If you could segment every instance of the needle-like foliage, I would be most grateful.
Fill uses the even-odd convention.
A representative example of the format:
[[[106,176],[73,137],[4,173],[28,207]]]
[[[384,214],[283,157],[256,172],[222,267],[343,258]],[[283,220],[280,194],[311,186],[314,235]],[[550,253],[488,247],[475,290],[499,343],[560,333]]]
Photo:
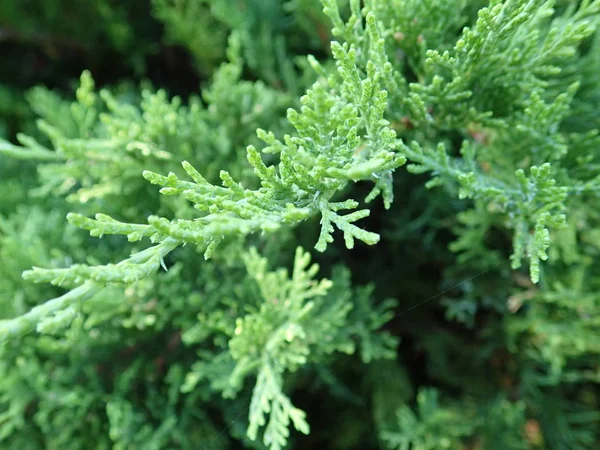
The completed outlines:
[[[0,5],[0,40],[7,36],[23,49],[46,42],[38,57],[61,60],[67,51],[86,53],[94,38],[109,36],[81,74],[71,101],[62,82],[55,88],[0,82],[0,448],[147,449],[303,448],[415,450],[442,449],[594,449],[600,440],[600,295],[600,162],[597,151],[600,145],[600,0],[320,0],[152,0],[150,10],[98,1],[83,14],[102,17],[85,30],[70,21],[62,29],[53,12],[79,14],[62,0],[51,0],[37,12]],[[124,58],[117,69],[149,79],[116,82],[102,78],[102,51]]]

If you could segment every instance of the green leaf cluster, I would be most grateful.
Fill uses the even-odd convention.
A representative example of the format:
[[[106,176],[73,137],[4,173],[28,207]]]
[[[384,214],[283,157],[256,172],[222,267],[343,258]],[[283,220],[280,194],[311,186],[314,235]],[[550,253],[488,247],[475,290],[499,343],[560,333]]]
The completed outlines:
[[[594,449],[600,441],[600,272],[596,263],[600,255],[600,113],[600,0],[344,0],[152,0],[150,9],[99,1],[82,12],[59,0],[29,11],[14,1],[0,7],[0,37],[52,64],[34,80],[21,76],[13,53],[0,46],[0,57],[10,69],[0,87],[0,448],[146,449],[245,448],[280,450],[287,448],[374,449]],[[67,59],[72,50],[81,69],[73,89]],[[117,79],[108,79],[105,58],[120,60]]]

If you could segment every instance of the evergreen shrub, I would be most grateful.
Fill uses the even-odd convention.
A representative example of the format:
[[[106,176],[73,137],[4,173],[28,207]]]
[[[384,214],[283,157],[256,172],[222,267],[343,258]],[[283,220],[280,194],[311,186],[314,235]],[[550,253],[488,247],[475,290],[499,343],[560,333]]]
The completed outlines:
[[[28,1],[4,0],[0,10],[0,448],[24,450],[302,449],[413,450],[600,449],[600,0],[136,0]]]

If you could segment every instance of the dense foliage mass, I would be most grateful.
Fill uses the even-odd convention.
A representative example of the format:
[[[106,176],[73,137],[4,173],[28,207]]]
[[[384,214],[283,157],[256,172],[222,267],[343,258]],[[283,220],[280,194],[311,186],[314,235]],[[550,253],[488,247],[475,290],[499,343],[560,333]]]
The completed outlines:
[[[0,2],[0,437],[1,449],[333,449],[431,450],[444,449],[598,449],[600,435],[600,0],[164,0],[116,2],[106,0],[23,2]]]

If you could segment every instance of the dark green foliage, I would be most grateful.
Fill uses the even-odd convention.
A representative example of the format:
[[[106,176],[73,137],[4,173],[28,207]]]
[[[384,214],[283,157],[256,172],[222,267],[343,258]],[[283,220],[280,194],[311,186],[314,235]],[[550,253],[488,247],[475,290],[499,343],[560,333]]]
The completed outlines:
[[[0,449],[17,449],[385,449],[416,450],[459,449],[596,449],[600,443],[600,114],[600,2],[547,0],[288,0],[163,0],[120,2],[8,2],[0,10],[0,116]]]

